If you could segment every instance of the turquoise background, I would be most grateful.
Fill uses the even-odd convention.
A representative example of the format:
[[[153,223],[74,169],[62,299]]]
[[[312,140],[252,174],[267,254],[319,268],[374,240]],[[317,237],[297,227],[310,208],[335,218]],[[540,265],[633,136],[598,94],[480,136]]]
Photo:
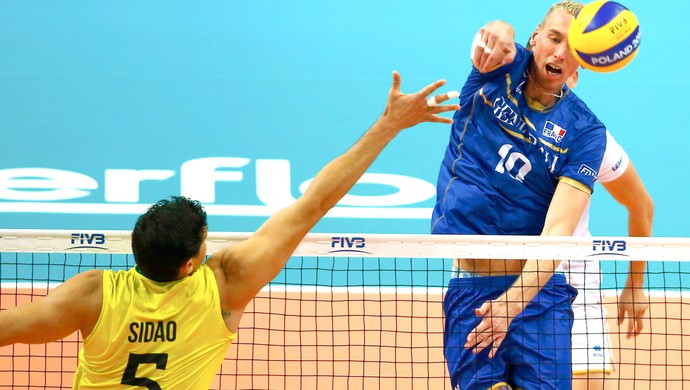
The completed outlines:
[[[441,77],[449,81],[442,91],[460,88],[470,69],[469,46],[475,31],[489,20],[502,19],[514,25],[519,42],[526,41],[552,1],[321,1],[131,1],[109,2],[77,1],[0,1],[0,169],[36,167],[79,172],[96,180],[100,186],[84,198],[50,203],[104,203],[103,181],[105,169],[165,169],[177,172],[171,179],[141,185],[140,205],[180,192],[180,165],[186,161],[206,157],[241,157],[250,159],[241,182],[216,185],[216,204],[261,205],[256,196],[254,162],[258,159],[290,160],[291,194],[297,198],[300,184],[311,178],[327,162],[349,147],[383,110],[394,69],[402,74],[402,90],[410,93]],[[687,237],[690,212],[686,200],[690,181],[685,96],[689,81],[682,70],[690,54],[690,43],[683,35],[690,2],[624,1],[638,17],[642,33],[640,51],[630,66],[609,75],[583,71],[576,91],[625,147],[656,203],[654,235]],[[387,148],[368,172],[407,175],[433,183],[448,139],[449,125],[425,124],[405,131]],[[137,213],[105,214],[16,212],[21,202],[1,198],[0,228],[132,229]],[[368,218],[325,218],[313,232],[428,233],[429,221],[423,218],[375,219]],[[593,235],[627,235],[626,212],[598,185],[593,198],[591,228]],[[266,216],[210,215],[211,231],[254,231]],[[386,186],[358,185],[352,193],[366,195],[391,192]],[[391,207],[433,208],[433,197],[415,204]]]

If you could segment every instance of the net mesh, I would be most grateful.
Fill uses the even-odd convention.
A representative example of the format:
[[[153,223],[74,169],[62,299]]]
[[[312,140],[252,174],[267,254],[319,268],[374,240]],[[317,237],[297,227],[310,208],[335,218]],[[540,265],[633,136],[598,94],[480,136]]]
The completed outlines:
[[[453,258],[468,248],[466,243],[450,237],[448,242],[427,241],[426,237],[316,235],[306,240],[276,279],[250,303],[240,325],[237,341],[232,346],[212,387],[213,389],[270,388],[451,388],[443,353],[443,295],[452,276]],[[627,261],[602,261],[596,276],[601,277],[612,356],[616,371],[611,374],[616,388],[690,388],[690,265],[687,261],[687,242],[640,241],[639,248],[627,257],[644,254],[646,250],[656,250],[658,260],[649,263],[644,282],[650,301],[643,332],[635,338],[627,338],[627,323],[619,326],[616,320],[618,291],[624,286],[628,270]],[[92,242],[82,245],[72,232],[28,232],[25,236],[4,232],[0,250],[0,310],[39,299],[75,273],[94,268],[126,270],[134,265],[125,234],[109,236],[102,249]],[[47,345],[13,345],[0,348],[0,388],[70,389],[81,341],[78,333]],[[521,248],[483,238],[473,244],[473,256],[483,249],[493,257],[497,247],[504,255],[518,256]],[[582,247],[590,254],[598,251],[591,239],[557,244],[570,250]],[[209,249],[211,251],[246,236],[209,236]],[[628,248],[635,248],[637,241],[626,241]],[[577,257],[589,256],[577,249]]]

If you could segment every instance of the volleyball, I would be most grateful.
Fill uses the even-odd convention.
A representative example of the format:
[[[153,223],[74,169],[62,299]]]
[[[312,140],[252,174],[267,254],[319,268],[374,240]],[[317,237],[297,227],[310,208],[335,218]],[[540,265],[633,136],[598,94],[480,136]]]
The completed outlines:
[[[627,8],[616,2],[604,0],[597,0],[584,6],[570,24],[568,32],[568,42],[571,53],[584,68],[599,72],[612,72],[622,68],[632,61],[637,54],[640,42],[640,31],[637,17]]]

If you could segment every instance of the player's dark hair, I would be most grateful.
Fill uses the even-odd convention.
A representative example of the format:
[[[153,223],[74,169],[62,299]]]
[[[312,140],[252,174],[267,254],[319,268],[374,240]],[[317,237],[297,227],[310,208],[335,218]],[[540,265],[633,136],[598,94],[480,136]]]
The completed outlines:
[[[135,260],[141,272],[148,278],[158,282],[168,282],[176,279],[181,265],[198,253],[204,238],[204,230],[207,226],[207,218],[206,213],[199,202],[180,196],[174,196],[169,199],[161,200],[152,206],[138,218],[132,233],[132,248]]]

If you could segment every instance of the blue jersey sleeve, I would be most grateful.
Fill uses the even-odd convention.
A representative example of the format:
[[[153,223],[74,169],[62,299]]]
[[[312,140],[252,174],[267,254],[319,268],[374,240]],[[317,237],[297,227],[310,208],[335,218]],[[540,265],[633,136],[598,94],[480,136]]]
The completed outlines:
[[[603,158],[606,147],[606,131],[604,125],[599,122],[592,126],[588,127],[571,147],[571,152],[568,157],[568,161],[560,172],[560,178],[569,178],[582,184],[588,188],[592,192]]]

